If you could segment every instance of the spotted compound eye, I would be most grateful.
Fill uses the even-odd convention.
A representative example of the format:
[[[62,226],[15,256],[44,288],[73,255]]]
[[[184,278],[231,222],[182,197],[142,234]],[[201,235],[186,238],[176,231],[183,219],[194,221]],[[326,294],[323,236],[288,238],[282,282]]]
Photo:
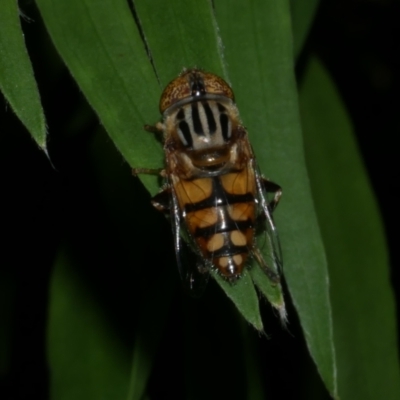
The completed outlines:
[[[234,101],[234,95],[232,90],[228,84],[221,78],[216,75],[196,69],[190,69],[183,72],[180,76],[169,83],[163,92],[159,103],[160,112],[163,113],[172,106],[183,99],[198,98],[209,95],[222,96],[230,99]]]

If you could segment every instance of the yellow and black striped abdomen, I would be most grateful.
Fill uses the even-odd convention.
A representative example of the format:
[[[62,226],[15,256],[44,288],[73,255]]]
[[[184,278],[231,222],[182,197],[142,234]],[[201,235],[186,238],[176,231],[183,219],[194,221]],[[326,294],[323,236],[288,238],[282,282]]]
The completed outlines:
[[[180,180],[174,183],[175,193],[188,230],[192,236],[202,255],[213,264],[225,278],[233,280],[239,276],[242,272],[249,253],[253,246],[255,219],[255,185],[253,173],[245,167],[242,171],[209,178],[204,178],[192,180]]]

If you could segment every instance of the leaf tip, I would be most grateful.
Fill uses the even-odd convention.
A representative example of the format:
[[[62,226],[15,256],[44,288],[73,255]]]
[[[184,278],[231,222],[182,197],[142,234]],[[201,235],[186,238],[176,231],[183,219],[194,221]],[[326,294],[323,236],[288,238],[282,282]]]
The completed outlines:
[[[282,327],[286,328],[287,330],[288,320],[287,312],[283,298],[282,301],[280,304],[273,304],[273,307],[277,310]]]
[[[40,149],[43,151],[47,158],[51,166],[55,171],[56,169],[53,163],[49,153],[48,151],[47,144],[45,143],[43,144],[39,144]]]

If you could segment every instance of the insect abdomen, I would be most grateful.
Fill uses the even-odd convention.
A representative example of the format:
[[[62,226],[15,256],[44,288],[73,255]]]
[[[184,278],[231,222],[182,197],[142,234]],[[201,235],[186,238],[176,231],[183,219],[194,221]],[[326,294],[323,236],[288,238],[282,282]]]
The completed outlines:
[[[230,173],[218,177],[189,180],[180,180],[175,185],[175,191],[189,231],[204,257],[210,261],[226,279],[234,279],[241,275],[249,253],[253,246],[255,218],[254,184],[248,181],[250,172],[245,168],[240,172]]]

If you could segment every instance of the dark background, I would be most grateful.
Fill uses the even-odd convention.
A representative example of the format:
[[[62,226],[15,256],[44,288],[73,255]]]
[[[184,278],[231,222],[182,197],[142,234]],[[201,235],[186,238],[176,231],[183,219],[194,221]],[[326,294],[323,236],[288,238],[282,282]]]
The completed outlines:
[[[12,326],[11,366],[7,375],[0,377],[0,397],[5,399],[34,398],[47,399],[49,374],[46,358],[45,338],[49,279],[56,252],[62,241],[73,237],[77,243],[84,243],[89,236],[99,247],[110,239],[98,233],[112,229],[111,221],[99,221],[103,206],[98,199],[98,190],[91,182],[90,149],[92,138],[99,133],[99,123],[52,47],[33,3],[27,3],[22,9],[30,19],[22,22],[28,48],[34,67],[50,132],[49,147],[54,169],[6,104],[0,108],[0,156],[2,180],[2,199],[1,228],[6,239],[1,246],[5,261],[2,266],[2,296],[10,296],[13,305]],[[399,133],[399,59],[395,38],[399,37],[399,3],[395,1],[326,0],[321,3],[298,66],[299,80],[310,53],[316,53],[322,60],[334,79],[349,112],[384,222],[390,255],[392,279],[398,305],[400,296],[397,243],[399,176],[397,137]],[[274,360],[276,370],[273,375],[266,372],[266,391],[271,398],[294,398],[309,376],[314,383],[314,398],[328,398],[301,340],[288,340],[288,334],[282,334],[274,316],[266,313],[265,318],[274,341],[260,341],[261,352]],[[184,396],[184,386],[176,383],[176,375],[184,376],[184,371],[170,371],[168,360],[185,357],[179,345],[184,339],[180,311],[181,293],[175,295],[164,335],[150,382],[150,393],[153,398],[179,398]],[[136,256],[144,260],[150,255],[156,264],[173,258],[169,227],[162,217],[152,213],[148,195],[138,182],[130,177],[129,167],[120,160],[120,165],[130,180],[135,197],[132,209],[146,210],[145,215],[152,215],[153,221],[134,221],[141,233],[137,239],[141,253]],[[122,338],[129,349],[134,331],[134,323],[122,322],[114,311],[113,317],[120,325]],[[156,234],[158,257],[144,236],[153,223],[162,229]],[[106,265],[113,262],[113,253],[106,253],[96,263],[101,266],[99,279],[105,278]],[[125,292],[119,287],[130,280],[126,275],[123,280],[115,277],[107,280],[115,292]],[[97,248],[89,246],[79,258],[91,260]],[[292,321],[291,336],[303,337],[298,324]],[[224,300],[212,286],[210,290],[223,304]],[[111,147],[112,143],[100,134],[102,142]],[[206,298],[203,302],[205,309],[213,310]],[[87,281],[91,270],[81,272]],[[219,319],[211,311],[207,318]],[[205,327],[201,326],[202,334],[210,334]],[[188,299],[193,310],[199,306]],[[265,361],[260,360],[260,365],[267,369]]]

